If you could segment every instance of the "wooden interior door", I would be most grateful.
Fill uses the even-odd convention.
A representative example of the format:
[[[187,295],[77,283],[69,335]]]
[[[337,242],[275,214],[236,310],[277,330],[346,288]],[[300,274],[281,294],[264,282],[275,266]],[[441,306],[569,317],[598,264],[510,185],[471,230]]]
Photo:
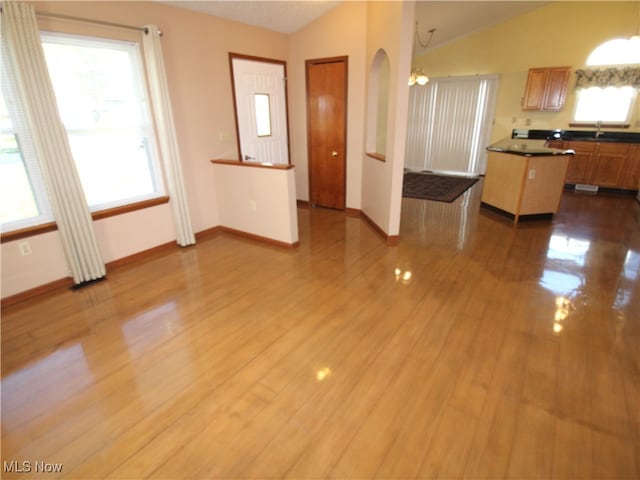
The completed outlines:
[[[346,123],[347,101],[347,57],[324,59],[306,61],[308,132],[308,145],[310,200],[312,205],[344,210],[346,194]]]

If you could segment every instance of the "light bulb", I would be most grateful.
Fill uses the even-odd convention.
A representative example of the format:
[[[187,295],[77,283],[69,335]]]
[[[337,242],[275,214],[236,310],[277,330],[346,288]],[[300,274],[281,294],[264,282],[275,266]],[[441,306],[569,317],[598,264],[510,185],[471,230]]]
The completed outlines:
[[[427,84],[429,80],[429,78],[423,73],[419,75],[418,74],[417,80],[416,80],[419,85],[423,86]]]

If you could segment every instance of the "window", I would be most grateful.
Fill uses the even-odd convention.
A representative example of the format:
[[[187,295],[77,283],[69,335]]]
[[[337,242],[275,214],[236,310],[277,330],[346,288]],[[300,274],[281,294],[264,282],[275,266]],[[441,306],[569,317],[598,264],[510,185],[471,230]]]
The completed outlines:
[[[271,136],[271,125],[270,102],[269,94],[254,94],[255,109],[256,115],[256,129],[258,137],[262,137]]]
[[[432,78],[428,84],[410,89],[405,161],[405,168],[418,171],[425,170],[444,171],[467,174],[483,174],[486,169],[486,155],[485,145],[489,144],[495,109],[498,87],[498,77],[491,75],[485,76],[476,75],[459,77]]]
[[[577,123],[594,123],[599,122],[604,125],[609,124],[628,124],[635,99],[635,90],[630,86],[617,87],[611,86],[606,88],[598,87],[593,87],[577,90],[577,102],[573,120]]]
[[[13,79],[8,65],[4,61],[0,67],[2,71],[2,91],[0,97],[0,223],[3,232],[15,230],[51,222],[53,219],[41,173],[39,168],[35,151],[20,107],[14,94]],[[3,54],[0,58],[5,58]]]
[[[142,69],[138,47],[135,43],[58,34],[42,33],[42,44],[60,115],[67,132],[71,149],[90,210],[95,211],[162,196],[164,191],[159,171],[155,139],[142,74]]]
[[[633,77],[637,76],[636,69],[628,66],[640,63],[640,50],[632,39],[613,39],[602,44],[592,51],[587,61],[587,66],[608,67],[599,69],[581,70],[577,71],[578,88],[576,94],[576,105],[573,117],[573,123],[580,124],[617,125],[629,125],[632,109],[636,99],[637,87],[633,82]]]

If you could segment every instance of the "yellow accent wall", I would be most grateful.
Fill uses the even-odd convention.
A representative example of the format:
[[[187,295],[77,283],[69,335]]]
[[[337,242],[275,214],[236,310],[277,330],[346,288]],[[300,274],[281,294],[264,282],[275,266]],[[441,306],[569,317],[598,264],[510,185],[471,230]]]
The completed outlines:
[[[510,135],[513,128],[547,129],[570,129],[569,124],[575,105],[575,70],[584,67],[588,56],[595,47],[607,40],[618,37],[628,37],[634,34],[638,26],[637,2],[626,1],[614,2],[569,1],[551,3],[491,28],[468,36],[435,49],[413,60],[414,67],[421,66],[430,77],[459,76],[481,74],[500,74],[500,83],[492,142]],[[559,112],[522,111],[521,107],[528,71],[531,67],[571,66],[572,70],[564,111]],[[623,130],[636,132],[640,131],[640,107],[637,99],[631,119],[631,128]]]

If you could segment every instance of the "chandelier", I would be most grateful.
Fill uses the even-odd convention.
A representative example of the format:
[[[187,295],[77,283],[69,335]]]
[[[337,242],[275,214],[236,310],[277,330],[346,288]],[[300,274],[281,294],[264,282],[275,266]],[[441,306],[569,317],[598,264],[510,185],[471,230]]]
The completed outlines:
[[[422,68],[417,68],[412,70],[408,83],[410,87],[416,84],[423,86],[427,84],[429,80],[429,78],[424,72]],[[429,37],[426,42],[423,42],[420,36],[419,31],[418,23],[416,20],[415,34],[415,38],[422,49],[426,49],[430,43],[436,30],[437,29],[433,28],[428,31]]]

